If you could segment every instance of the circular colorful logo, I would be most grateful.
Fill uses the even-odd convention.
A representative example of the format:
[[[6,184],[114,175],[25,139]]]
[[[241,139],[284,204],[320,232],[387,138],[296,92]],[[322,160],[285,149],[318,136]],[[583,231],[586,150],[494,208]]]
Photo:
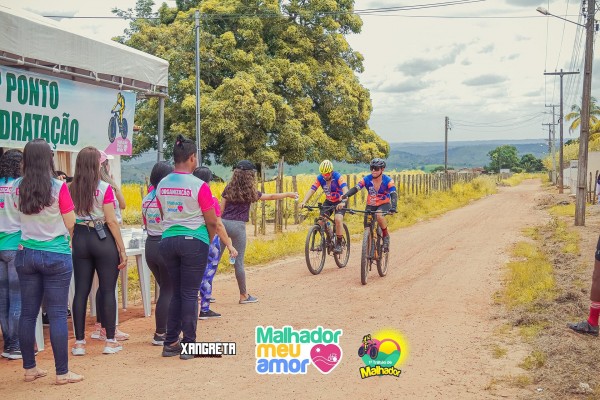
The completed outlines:
[[[364,335],[362,343],[358,350],[358,355],[366,366],[370,367],[374,367],[378,366],[386,368],[399,366],[406,358],[407,352],[407,347],[406,342],[400,333],[393,330],[386,329],[373,334]]]

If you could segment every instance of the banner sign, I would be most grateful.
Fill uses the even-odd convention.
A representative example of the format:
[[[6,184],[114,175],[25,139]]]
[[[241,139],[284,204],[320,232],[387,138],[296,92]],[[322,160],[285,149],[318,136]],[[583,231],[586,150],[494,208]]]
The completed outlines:
[[[39,138],[45,139],[54,150],[76,152],[87,146],[93,146],[112,155],[131,155],[136,98],[136,93],[110,89],[46,75],[0,66],[0,147],[12,147],[23,148],[28,141]]]

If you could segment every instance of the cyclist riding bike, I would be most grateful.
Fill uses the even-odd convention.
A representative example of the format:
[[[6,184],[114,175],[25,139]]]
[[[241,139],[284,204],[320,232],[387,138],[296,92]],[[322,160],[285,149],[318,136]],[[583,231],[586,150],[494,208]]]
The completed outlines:
[[[338,172],[334,170],[332,162],[328,160],[324,160],[319,167],[320,173],[300,204],[301,209],[314,193],[321,187],[326,195],[326,200],[323,204],[322,215],[329,217],[335,208],[335,218],[334,216],[337,240],[335,241],[334,252],[338,254],[342,252],[343,224],[346,202],[341,200],[341,197],[348,192],[348,187],[342,175]]]
[[[342,196],[343,200],[354,195],[364,187],[368,190],[367,204],[365,210],[368,211],[378,211],[394,213],[397,211],[397,194],[395,184],[391,177],[383,173],[387,164],[380,158],[374,158],[370,163],[371,175],[367,175],[360,180],[356,186],[350,189],[347,193]],[[382,231],[384,251],[388,251],[390,241],[388,232],[386,219],[382,213],[376,213],[377,221]],[[365,215],[364,225],[367,227],[367,215]]]
[[[115,111],[115,110],[119,112],[119,125],[122,125],[123,119],[123,114],[125,110],[125,99],[123,95],[119,92],[117,96],[117,101],[116,103],[113,107],[111,111]],[[119,107],[118,109],[116,108]]]

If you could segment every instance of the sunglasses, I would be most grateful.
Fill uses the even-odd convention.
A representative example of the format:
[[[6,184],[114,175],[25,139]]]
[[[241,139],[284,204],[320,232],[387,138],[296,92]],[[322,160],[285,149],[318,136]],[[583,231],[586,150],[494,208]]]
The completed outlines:
[[[325,177],[329,177],[333,174],[331,173],[323,173],[322,176]]]
[[[374,166],[369,168],[371,169],[369,170],[374,171],[378,171],[382,169],[379,167]]]

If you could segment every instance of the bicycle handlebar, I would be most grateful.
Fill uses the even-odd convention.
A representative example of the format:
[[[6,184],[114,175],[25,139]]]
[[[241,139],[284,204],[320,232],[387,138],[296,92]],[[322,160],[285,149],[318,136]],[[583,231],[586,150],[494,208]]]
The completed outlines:
[[[353,214],[357,213],[370,214],[378,214],[389,215],[393,214],[393,213],[389,211],[371,210],[358,210],[345,208],[347,209],[345,209],[348,213]]]

